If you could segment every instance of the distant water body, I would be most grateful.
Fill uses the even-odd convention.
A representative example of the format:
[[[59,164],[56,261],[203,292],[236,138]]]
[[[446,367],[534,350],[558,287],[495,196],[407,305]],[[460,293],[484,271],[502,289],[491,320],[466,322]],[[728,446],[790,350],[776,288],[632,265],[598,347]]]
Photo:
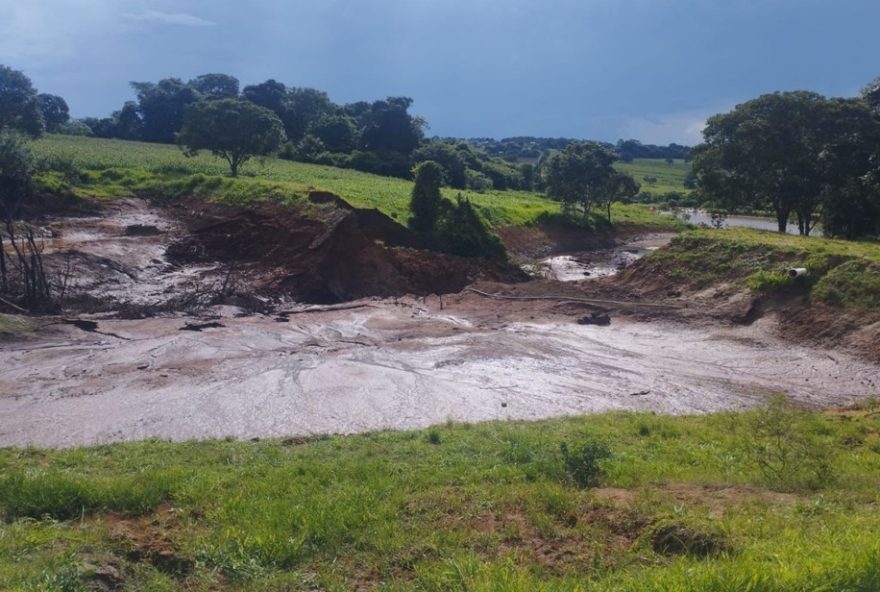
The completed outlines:
[[[777,231],[777,223],[775,219],[755,216],[729,215],[724,221],[723,227],[742,227],[773,231]],[[697,209],[683,209],[674,214],[670,213],[692,224],[697,225],[704,224],[711,227],[712,225],[711,214],[705,210]],[[789,224],[787,228],[787,233],[792,234],[798,234],[798,229],[797,224]],[[821,227],[817,226],[810,233],[811,236],[822,236]]]

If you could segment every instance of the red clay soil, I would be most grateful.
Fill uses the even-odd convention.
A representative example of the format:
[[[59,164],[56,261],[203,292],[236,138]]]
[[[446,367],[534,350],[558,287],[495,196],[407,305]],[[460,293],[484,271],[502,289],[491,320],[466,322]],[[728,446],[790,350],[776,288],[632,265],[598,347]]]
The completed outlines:
[[[502,262],[464,258],[412,248],[420,243],[408,230],[375,210],[357,210],[337,199],[308,215],[299,209],[268,203],[243,208],[218,205],[193,200],[173,207],[174,213],[186,226],[189,235],[169,246],[167,256],[171,262],[181,264],[217,262],[233,267],[247,279],[252,291],[269,294],[282,294],[304,302],[331,303],[371,296],[422,295],[456,292],[479,278],[513,282],[529,279],[520,269]]]

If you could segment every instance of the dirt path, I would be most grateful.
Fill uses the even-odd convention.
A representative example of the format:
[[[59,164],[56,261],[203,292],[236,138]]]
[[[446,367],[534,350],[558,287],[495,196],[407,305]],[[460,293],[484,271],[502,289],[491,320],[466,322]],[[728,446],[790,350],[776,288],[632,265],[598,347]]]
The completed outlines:
[[[98,321],[97,334],[67,324],[46,326],[36,339],[0,345],[0,445],[68,446],[153,437],[176,439],[233,437],[242,438],[419,427],[447,420],[527,419],[620,409],[647,410],[668,413],[698,413],[749,407],[773,392],[783,392],[808,405],[841,405],[880,391],[880,368],[842,355],[796,347],[773,338],[764,321],[737,329],[688,328],[682,325],[615,320],[610,327],[581,326],[574,323],[505,321],[501,304],[492,301],[493,322],[449,301],[441,311],[437,298],[428,300],[369,301],[361,308],[288,315],[287,319],[261,316],[223,318],[198,332],[200,319],[186,318]]]

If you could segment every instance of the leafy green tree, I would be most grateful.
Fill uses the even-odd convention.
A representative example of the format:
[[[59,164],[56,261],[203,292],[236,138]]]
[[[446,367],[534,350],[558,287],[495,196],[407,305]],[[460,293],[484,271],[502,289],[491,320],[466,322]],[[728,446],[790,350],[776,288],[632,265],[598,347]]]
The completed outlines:
[[[150,142],[173,143],[175,139],[175,135],[181,128],[186,108],[199,100],[199,93],[192,87],[177,78],[162,79],[158,83],[144,82],[132,82],[131,85],[136,92],[138,101],[138,112],[142,120],[143,139]]]
[[[445,252],[464,257],[486,257],[498,259],[506,259],[506,250],[500,239],[490,231],[488,226],[475,209],[469,200],[458,194],[454,203],[445,199],[441,201],[440,213],[434,231],[435,240],[440,248]]]
[[[269,154],[277,149],[285,139],[283,127],[277,116],[269,110],[247,101],[236,99],[221,99],[213,101],[201,101],[190,106],[186,112],[182,129],[177,136],[177,141],[185,147],[187,155],[194,155],[200,150],[207,150],[227,160],[233,177],[237,176],[239,167],[253,156]]]
[[[239,94],[239,82],[237,78],[229,75],[217,73],[202,74],[187,83],[198,92],[203,99],[208,100],[214,100],[226,98],[237,98]]]
[[[34,162],[33,157],[25,137],[21,132],[7,128],[0,130],[0,204],[2,208],[0,214],[6,220],[11,220],[17,213],[18,208],[29,193],[31,184],[31,178],[34,171]]]
[[[2,65],[0,65],[0,130],[7,129],[20,131],[33,137],[41,135],[44,130],[44,124],[36,91],[28,77],[21,72]]]
[[[439,164],[443,169],[445,182],[453,188],[462,189],[467,188],[466,164],[460,152],[452,143],[437,140],[433,140],[425,143],[412,153],[411,158],[415,163],[427,161],[433,161]]]
[[[780,232],[785,232],[790,215],[795,212],[800,216],[802,229],[808,234],[813,222],[813,215],[819,201],[818,194],[822,184],[816,162],[822,143],[822,135],[818,125],[826,100],[819,94],[803,91],[767,94],[738,106],[733,111],[710,118],[704,131],[704,143],[695,148],[694,172],[701,192],[714,203],[728,210],[743,208],[768,209],[774,212]]]
[[[307,133],[296,145],[295,154],[295,160],[299,160],[305,162],[314,162],[320,154],[326,152],[327,148],[320,138]]]
[[[704,131],[705,143],[695,148],[694,171],[701,194],[717,207],[730,211],[743,208],[772,210],[775,214],[780,232],[785,232],[790,215],[795,214],[800,234],[808,235],[821,215],[828,233],[851,237],[867,233],[875,220],[871,171],[877,169],[878,124],[865,101],[846,99],[827,99],[816,93],[798,91],[768,94],[738,106],[732,112],[712,117]]]
[[[613,202],[630,200],[638,194],[640,190],[640,185],[628,174],[616,171],[609,177],[606,187],[602,193],[600,200],[606,205],[606,219],[611,223],[611,209]]]
[[[424,236],[428,236],[432,233],[439,218],[442,198],[440,188],[442,183],[443,169],[439,164],[433,161],[427,161],[419,164],[413,169],[414,181],[409,207],[411,215],[408,226],[417,233]]]
[[[343,115],[331,115],[326,113],[310,126],[309,133],[321,141],[329,152],[351,153],[355,147],[357,132],[353,121],[350,117]]]
[[[287,87],[282,83],[278,82],[273,79],[268,80],[259,84],[246,86],[242,91],[242,98],[274,112],[281,120],[284,116],[286,108]]]
[[[530,163],[522,163],[519,167],[523,182],[522,190],[531,191],[535,190],[536,175],[535,166]]]
[[[880,116],[880,76],[878,76],[862,90],[862,97],[868,104],[877,116]]]
[[[76,136],[89,136],[93,135],[91,128],[81,119],[74,119],[58,127],[57,133],[65,135]]]
[[[831,99],[828,103],[819,123],[823,138],[823,143],[817,155],[815,165],[821,174],[822,186],[820,192],[823,232],[827,235],[853,239],[865,236],[880,236],[880,130],[880,123],[873,116],[869,106],[861,101],[849,99]]]
[[[352,145],[346,150],[337,150],[329,148],[330,143],[312,128],[325,116],[334,115],[338,109],[325,92],[310,88],[291,87],[287,89],[284,104],[284,113],[280,116],[284,124],[289,138],[293,141],[299,141],[308,131],[322,139],[331,151],[348,152],[354,149],[354,136],[351,141]],[[345,130],[338,129],[335,131],[344,133]]]
[[[92,136],[100,138],[116,138],[116,123],[112,117],[103,118],[87,117],[81,120],[82,123],[88,127]]]
[[[111,117],[113,121],[113,137],[130,140],[141,139],[143,132],[143,123],[138,112],[137,104],[132,101],[126,101],[121,110],[113,113]]]
[[[592,207],[604,197],[615,171],[612,165],[617,159],[617,155],[605,146],[595,142],[575,142],[568,145],[563,151],[555,153],[547,162],[544,170],[548,195],[552,198],[560,200],[568,213],[572,213],[576,205],[580,205],[585,221],[589,215]]]
[[[361,134],[361,148],[366,150],[396,152],[409,156],[420,144],[424,136],[423,129],[426,125],[423,119],[415,117],[407,112],[412,103],[412,99],[407,97],[390,97],[383,101],[377,101],[372,104],[369,112],[364,115],[365,124]]]
[[[52,133],[57,132],[59,126],[68,122],[70,118],[68,105],[62,97],[55,95],[42,93],[37,95],[37,99],[45,126],[47,131]]]
[[[309,132],[309,128],[320,119],[322,115],[335,113],[338,109],[324,92],[309,88],[286,87],[283,83],[271,79],[259,84],[247,86],[242,90],[242,98],[273,111],[283,123],[288,138],[294,143],[298,142]]]

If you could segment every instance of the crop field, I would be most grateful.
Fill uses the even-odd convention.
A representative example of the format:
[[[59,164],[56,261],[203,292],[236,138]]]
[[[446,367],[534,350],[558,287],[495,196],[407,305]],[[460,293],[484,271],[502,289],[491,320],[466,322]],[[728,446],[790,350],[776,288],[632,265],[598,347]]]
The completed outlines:
[[[880,440],[880,419],[873,401],[858,409],[816,414],[777,410],[682,417],[619,413],[527,423],[448,424],[420,431],[248,442],[219,441],[178,443],[155,441],[66,450],[0,449],[0,589],[85,591],[104,582],[119,590],[211,590],[250,591],[379,589],[393,591],[706,591],[801,592],[809,590],[868,591],[880,589]],[[799,463],[773,473],[760,468],[763,446],[783,446]],[[605,442],[611,455],[566,457],[560,444],[578,452],[588,442]],[[583,474],[597,478],[584,487]]]
[[[42,174],[37,180],[50,191],[70,191],[79,195],[97,197],[122,197],[141,194],[184,195],[189,193],[223,201],[240,202],[264,198],[294,201],[301,199],[311,190],[325,190],[339,195],[358,207],[374,207],[401,221],[406,221],[412,182],[403,179],[384,177],[347,169],[293,162],[276,158],[255,159],[245,165],[238,180],[229,178],[226,162],[206,152],[189,159],[176,146],[117,140],[49,135],[33,143],[34,154],[55,170]],[[491,191],[484,193],[446,189],[442,193],[451,200],[460,192],[472,201],[492,226],[531,224],[548,215],[553,216],[559,212],[559,205],[539,194],[522,191]],[[611,214],[615,222],[668,227],[675,223],[639,205],[615,204]],[[86,174],[73,177],[64,172],[65,168],[85,170]]]
[[[670,164],[661,159],[637,159],[630,163],[619,162],[614,165],[618,170],[630,174],[641,186],[641,191],[645,193],[660,194],[671,192],[686,193],[691,191],[684,186],[684,181],[691,170],[691,164],[679,159]],[[650,184],[644,180],[645,176],[656,178],[656,183]]]

